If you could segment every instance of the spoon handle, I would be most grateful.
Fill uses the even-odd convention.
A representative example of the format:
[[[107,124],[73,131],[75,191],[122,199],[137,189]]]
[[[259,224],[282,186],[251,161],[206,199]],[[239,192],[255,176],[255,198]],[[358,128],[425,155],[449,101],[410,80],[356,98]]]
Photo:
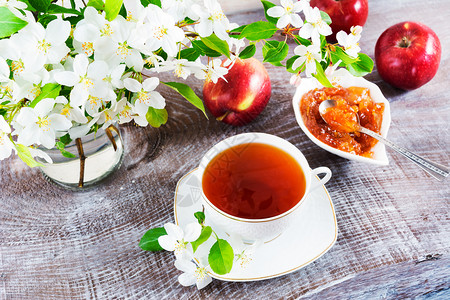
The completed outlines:
[[[429,174],[438,180],[441,181],[448,177],[450,172],[449,173],[450,168],[431,161],[423,158],[416,154],[404,148],[397,145],[386,139],[380,135],[366,128],[361,127],[360,132],[368,135],[378,140],[401,154],[411,160]]]

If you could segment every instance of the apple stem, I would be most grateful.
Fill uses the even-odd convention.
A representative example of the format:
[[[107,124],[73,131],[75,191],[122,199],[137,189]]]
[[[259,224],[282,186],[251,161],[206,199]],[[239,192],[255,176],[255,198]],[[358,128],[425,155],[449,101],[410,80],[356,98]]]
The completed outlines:
[[[217,117],[216,119],[217,121],[221,121],[225,118],[230,114],[230,111],[227,111],[226,113],[221,116]]]
[[[409,39],[407,37],[403,37],[400,43],[399,42],[399,47],[403,48],[407,48],[409,47],[411,43]]]

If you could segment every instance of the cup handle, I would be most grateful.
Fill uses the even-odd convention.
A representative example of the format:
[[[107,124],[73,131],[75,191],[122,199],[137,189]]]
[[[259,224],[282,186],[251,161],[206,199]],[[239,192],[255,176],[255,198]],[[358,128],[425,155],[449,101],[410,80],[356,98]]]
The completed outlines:
[[[311,171],[311,175],[313,176],[317,176],[320,174],[324,174],[326,175],[322,178],[319,177],[319,181],[313,181],[313,182],[310,189],[313,190],[320,186],[322,186],[326,184],[329,180],[331,178],[332,174],[331,170],[327,167],[319,167]]]

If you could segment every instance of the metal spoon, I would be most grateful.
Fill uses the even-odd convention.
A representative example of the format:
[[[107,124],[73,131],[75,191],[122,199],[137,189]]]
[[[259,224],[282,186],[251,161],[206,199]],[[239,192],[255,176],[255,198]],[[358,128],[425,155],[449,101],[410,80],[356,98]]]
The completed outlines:
[[[450,168],[442,165],[423,158],[418,155],[413,153],[406,149],[397,145],[386,139],[380,135],[360,125],[359,117],[356,113],[356,116],[359,128],[356,131],[366,134],[376,139],[386,145],[390,147],[396,151],[409,159],[415,163],[425,171],[432,176],[438,180],[441,181],[448,177],[450,173]],[[319,112],[322,118],[326,122],[323,115],[329,108],[336,106],[336,101],[331,99],[325,100],[319,105]]]

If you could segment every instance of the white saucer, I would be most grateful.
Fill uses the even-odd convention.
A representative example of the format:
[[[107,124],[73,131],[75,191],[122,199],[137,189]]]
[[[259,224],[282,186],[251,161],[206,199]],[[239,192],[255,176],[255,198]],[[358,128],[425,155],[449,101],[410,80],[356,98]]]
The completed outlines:
[[[333,246],[337,238],[337,223],[332,201],[325,187],[319,187],[311,191],[304,204],[303,218],[289,228],[276,239],[261,246],[256,250],[251,263],[244,270],[237,266],[229,273],[224,275],[210,274],[217,279],[227,281],[254,281],[267,279],[285,275],[300,269],[319,258]],[[182,177],[177,184],[174,199],[174,214],[176,224],[184,227],[189,223],[195,222],[194,213],[202,210],[201,199],[201,182],[195,174],[196,168]],[[226,235],[218,228],[212,227],[221,238],[226,239]]]

